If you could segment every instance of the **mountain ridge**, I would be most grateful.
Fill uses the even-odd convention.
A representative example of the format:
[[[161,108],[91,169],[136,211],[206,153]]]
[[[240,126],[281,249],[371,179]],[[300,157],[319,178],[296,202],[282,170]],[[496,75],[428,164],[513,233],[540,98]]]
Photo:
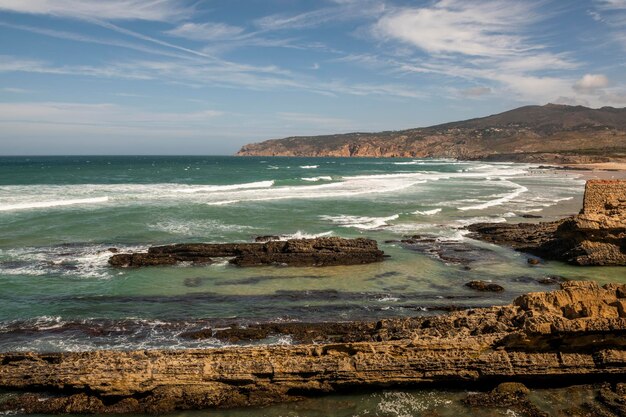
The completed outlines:
[[[605,107],[594,109],[582,106],[570,106],[550,103],[542,106],[537,105],[525,106],[489,116],[412,129],[371,133],[356,132],[343,134],[312,136],[297,136],[244,145],[236,155],[240,156],[300,156],[323,157],[441,157],[472,160],[531,162],[578,163],[621,161],[626,159],[626,108]]]

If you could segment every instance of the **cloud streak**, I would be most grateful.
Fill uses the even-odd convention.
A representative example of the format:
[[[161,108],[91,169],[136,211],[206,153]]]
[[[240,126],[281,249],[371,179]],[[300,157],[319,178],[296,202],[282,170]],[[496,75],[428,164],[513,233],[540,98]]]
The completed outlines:
[[[0,0],[0,11],[5,11],[30,14],[36,14],[79,19],[92,18],[111,20],[134,20],[167,21],[178,20],[190,16],[194,9],[184,4],[182,0],[160,0],[154,1],[134,0],[14,0]]]

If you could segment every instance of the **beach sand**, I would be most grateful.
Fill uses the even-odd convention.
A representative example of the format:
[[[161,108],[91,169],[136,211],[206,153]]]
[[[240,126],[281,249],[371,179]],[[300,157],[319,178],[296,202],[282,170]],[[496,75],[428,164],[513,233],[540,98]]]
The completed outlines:
[[[568,164],[560,165],[566,169],[570,169],[578,171],[581,170],[587,170],[598,176],[594,176],[590,178],[613,178],[617,179],[622,178],[626,178],[626,161],[624,162],[609,162],[601,163],[579,164]],[[606,173],[609,173],[608,177]]]

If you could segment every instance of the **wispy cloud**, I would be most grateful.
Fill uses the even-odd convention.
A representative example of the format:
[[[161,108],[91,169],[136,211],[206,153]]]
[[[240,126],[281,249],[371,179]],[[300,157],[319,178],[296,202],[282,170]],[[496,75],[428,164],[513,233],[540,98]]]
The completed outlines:
[[[531,43],[521,34],[520,29],[536,20],[537,16],[529,2],[498,1],[472,2],[453,0],[440,0],[431,7],[401,9],[385,16],[378,21],[374,29],[379,36],[399,40],[413,45],[429,53],[444,54],[457,54],[488,57],[515,55],[537,49],[542,47]]]
[[[626,50],[626,0],[596,0],[595,3],[596,8],[590,12],[594,18],[594,19],[607,25],[611,31],[611,39],[621,45]]]
[[[20,103],[0,103],[0,121],[26,121],[44,123],[85,124],[95,124],[126,125],[150,123],[162,124],[188,122],[203,122],[225,114],[220,110],[206,110],[184,113],[158,112],[150,112],[133,108],[110,103],[99,103],[95,104],[63,102],[22,102]]]
[[[141,0],[0,0],[0,10],[20,13],[37,14],[80,19],[90,18],[118,20],[135,20],[166,21],[177,20],[190,16],[194,9],[187,5],[181,0],[153,0],[149,1]]]
[[[0,88],[0,91],[13,94],[28,94],[33,93],[33,90],[26,89],[14,87],[2,87],[4,88]]]
[[[187,22],[171,30],[164,32],[168,35],[200,41],[211,41],[236,38],[243,34],[244,28],[223,23],[210,22],[200,23],[193,23]]]
[[[174,58],[184,58],[188,55],[180,52],[176,52],[169,49],[151,47],[135,42],[129,42],[125,40],[91,36],[75,32],[63,31],[41,27],[26,25],[13,24],[8,22],[0,21],[0,27],[4,27],[28,32],[50,37],[84,43],[88,43],[100,45],[112,46],[141,52],[153,55],[166,56]]]
[[[603,10],[626,10],[626,0],[597,0],[596,2],[599,8]]]
[[[305,29],[319,26],[333,22],[337,22],[361,19],[365,17],[372,18],[380,15],[385,9],[385,4],[381,1],[371,0],[347,1],[334,1],[335,5],[304,12],[293,14],[272,14],[255,20],[255,25],[261,29],[267,31],[273,31],[295,29]]]
[[[460,92],[463,96],[468,97],[479,97],[487,95],[491,93],[492,89],[488,87],[480,86],[476,86],[478,87],[473,87],[461,90]]]
[[[381,58],[369,55],[354,56],[350,59],[371,65],[382,65],[393,66],[399,72],[438,75],[463,79],[474,82],[488,83],[491,90],[526,101],[545,102],[571,91],[571,79],[550,75],[557,70],[574,70],[580,65],[565,53],[554,53],[545,45],[532,36],[533,28],[544,18],[537,8],[541,4],[535,1],[521,2],[510,0],[471,2],[456,0],[439,0],[427,7],[393,9],[378,20],[372,27],[372,35],[386,43],[394,43],[403,49],[401,53],[391,57]],[[415,48],[412,53],[407,45]]]
[[[195,87],[203,87],[242,88],[258,91],[285,90],[298,90],[327,95],[344,94],[363,96],[375,95],[414,98],[423,97],[424,94],[406,86],[397,84],[349,83],[341,80],[321,81],[314,78],[298,75],[274,66],[255,66],[224,61],[216,62],[192,61],[172,61],[138,60],[114,63],[101,66],[56,66],[44,61],[24,59],[0,54],[0,72],[24,72],[50,74],[140,80],[156,80],[162,82],[173,83]]]
[[[313,127],[318,128],[323,127],[324,130],[331,131],[342,131],[354,129],[356,125],[353,121],[343,118],[339,118],[316,114],[292,112],[281,112],[277,113],[278,120],[279,119],[284,122],[294,122],[299,127],[304,127],[308,128]]]

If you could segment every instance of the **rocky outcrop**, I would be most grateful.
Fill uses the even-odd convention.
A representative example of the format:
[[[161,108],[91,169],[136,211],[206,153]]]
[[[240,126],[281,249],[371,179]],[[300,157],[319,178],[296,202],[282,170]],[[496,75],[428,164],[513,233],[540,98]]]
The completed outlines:
[[[237,156],[294,156],[329,157],[427,157],[467,159],[471,160],[510,161],[536,163],[554,163],[575,164],[626,160],[626,108],[621,109],[606,107],[599,109],[592,109],[584,107],[549,104],[544,106],[527,106],[491,116],[429,127],[405,130],[374,133],[357,133],[277,139],[243,146]]]
[[[201,350],[131,351],[99,351],[55,354],[11,353],[0,354],[0,388],[21,391],[0,406],[0,410],[22,410],[27,413],[156,413],[216,407],[256,406],[353,389],[450,383],[465,384],[469,387],[497,382],[566,382],[576,377],[598,380],[604,378],[626,378],[626,285],[599,286],[592,282],[566,282],[560,290],[543,293],[531,293],[518,298],[511,305],[457,312],[442,316],[386,320],[371,325],[367,338],[375,333],[377,341],[361,341],[280,346],[253,346]],[[491,397],[494,404],[524,404],[526,392],[519,385],[508,385],[497,389]],[[607,402],[619,403],[616,392],[607,391]],[[490,398],[468,398],[468,404],[477,404]]]
[[[471,237],[497,244],[508,245],[517,250],[530,253],[548,259],[560,260],[578,265],[626,265],[626,180],[589,180],[586,185],[583,208],[579,214],[573,217],[553,222],[510,224],[501,224],[479,223],[468,226]]]
[[[221,257],[231,257],[230,263],[239,266],[283,265],[292,266],[322,266],[363,264],[382,261],[385,253],[378,249],[376,241],[364,238],[350,239],[335,237],[323,237],[311,239],[297,239],[282,241],[270,241],[253,243],[201,244],[180,244],[152,247],[145,253],[116,254],[110,257],[109,264],[115,267],[133,267],[163,265],[173,265],[184,262],[195,264],[203,264],[212,263],[214,258]]]

